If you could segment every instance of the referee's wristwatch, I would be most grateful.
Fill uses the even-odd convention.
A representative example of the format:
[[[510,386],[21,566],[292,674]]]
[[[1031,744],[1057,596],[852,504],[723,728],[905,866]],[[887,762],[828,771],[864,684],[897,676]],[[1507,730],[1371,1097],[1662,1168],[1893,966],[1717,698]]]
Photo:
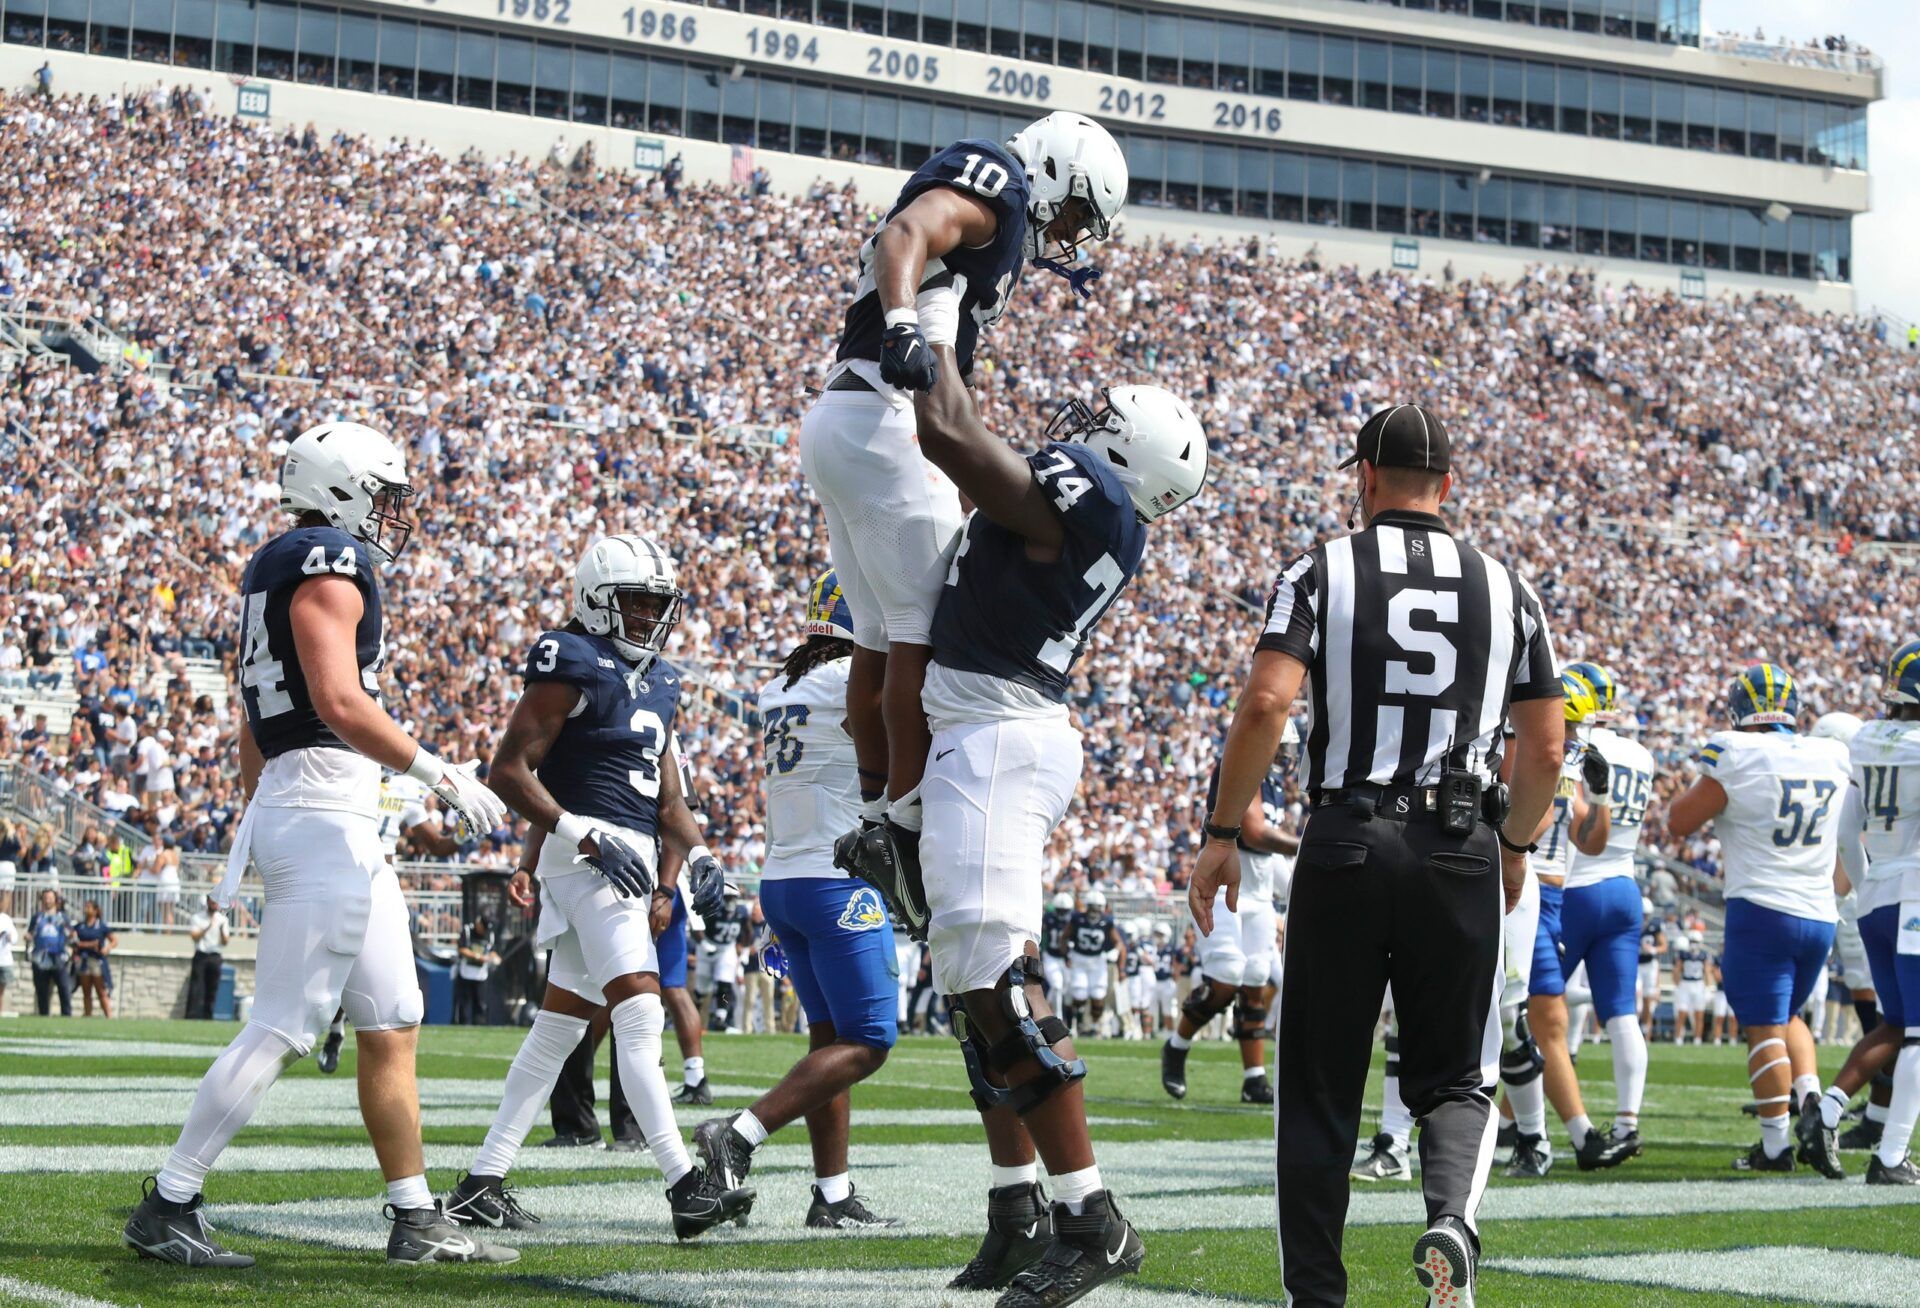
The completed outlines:
[[[1537,841],[1523,845],[1515,843],[1509,840],[1502,828],[1496,828],[1496,836],[1501,847],[1508,852],[1516,854],[1529,854],[1537,850]]]
[[[1203,824],[1203,833],[1208,840],[1231,844],[1239,841],[1244,827],[1238,824],[1228,826],[1218,825],[1209,820]]]

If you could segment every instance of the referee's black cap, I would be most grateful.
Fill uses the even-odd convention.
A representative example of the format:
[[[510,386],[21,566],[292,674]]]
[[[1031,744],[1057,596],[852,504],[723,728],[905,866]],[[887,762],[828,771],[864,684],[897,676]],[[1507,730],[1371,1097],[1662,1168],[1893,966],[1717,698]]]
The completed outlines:
[[[1450,471],[1450,442],[1445,425],[1437,415],[1422,406],[1402,404],[1378,410],[1365,423],[1357,436],[1354,453],[1337,467],[1343,469],[1364,461],[1379,467],[1399,467],[1442,473]]]

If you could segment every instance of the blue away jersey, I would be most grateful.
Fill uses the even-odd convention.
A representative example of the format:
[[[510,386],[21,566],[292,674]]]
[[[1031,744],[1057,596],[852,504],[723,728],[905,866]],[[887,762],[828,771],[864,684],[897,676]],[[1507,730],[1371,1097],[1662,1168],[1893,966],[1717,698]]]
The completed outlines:
[[[955,351],[963,375],[970,375],[979,332],[999,318],[1023,272],[1029,191],[1023,167],[997,142],[977,139],[960,141],[934,154],[905,184],[896,203],[860,251],[860,278],[855,298],[847,311],[836,359],[880,360],[885,314],[875,286],[874,270],[879,234],[914,198],[935,187],[948,186],[979,198],[992,209],[998,221],[994,238],[982,248],[961,247],[926,262],[920,291],[951,287],[959,297],[960,312]]]
[[[560,682],[579,688],[583,705],[566,722],[536,774],[563,809],[585,818],[596,818],[657,837],[662,754],[666,751],[680,695],[680,675],[669,663],[658,659],[640,676],[605,637],[556,630],[543,633],[529,652],[525,673],[527,683]]]
[[[1086,445],[1054,441],[1027,458],[1036,481],[1049,496],[1067,529],[1060,559],[1050,563],[1035,562],[1027,556],[1024,538],[975,511],[969,518],[935,613],[932,635],[936,661],[950,668],[998,677],[1030,688],[1057,702],[1065,702],[1070,670],[1090,632],[1140,567],[1147,536],[1128,493],[1113,470]]]
[[[254,555],[243,574],[240,674],[242,697],[252,735],[264,759],[308,747],[350,749],[315,712],[291,631],[290,603],[301,583],[316,577],[341,576],[356,583],[365,605],[355,633],[356,658],[366,692],[378,699],[377,675],[383,660],[383,618],[372,552],[362,542],[333,527],[310,527],[291,530],[267,542]]]

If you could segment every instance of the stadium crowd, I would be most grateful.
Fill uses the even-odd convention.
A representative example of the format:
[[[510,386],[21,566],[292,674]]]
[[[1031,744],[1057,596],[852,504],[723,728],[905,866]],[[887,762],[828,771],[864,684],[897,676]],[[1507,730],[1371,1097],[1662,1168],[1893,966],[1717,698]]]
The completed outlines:
[[[13,508],[0,532],[0,677],[45,688],[54,651],[73,655],[79,706],[67,740],[0,714],[0,758],[20,758],[147,830],[160,859],[221,848],[240,804],[229,749],[232,708],[190,691],[182,656],[237,653],[237,580],[247,555],[280,524],[275,475],[290,436],[332,416],[384,427],[409,451],[420,530],[383,580],[390,616],[384,688],[397,717],[450,759],[491,753],[533,636],[565,619],[573,560],[596,533],[644,529],[675,550],[691,602],[667,652],[705,686],[678,725],[709,814],[709,842],[749,873],[762,853],[754,743],[740,710],[799,633],[804,581],[825,563],[823,527],[798,466],[797,421],[831,359],[861,243],[887,198],[820,182],[800,197],[594,170],[589,161],[450,158],[417,145],[254,126],[209,114],[191,91],[0,102],[0,310],[104,323],[137,366],[116,374],[27,354],[1,382],[0,478]],[[1559,655],[1613,666],[1671,787],[1719,713],[1729,672],[1763,657],[1793,669],[1812,708],[1871,712],[1876,667],[1920,602],[1920,574],[1868,543],[1919,539],[1920,383],[1913,356],[1881,346],[1866,325],[1767,296],[1690,300],[1542,266],[1514,285],[1332,267],[1275,255],[1251,236],[1231,244],[1115,242],[1095,254],[1106,273],[1087,303],[1035,272],[988,336],[975,384],[989,423],[1034,445],[1059,399],[1146,377],[1193,397],[1215,442],[1214,485],[1155,538],[1146,570],[1082,660],[1074,683],[1091,766],[1052,855],[1064,878],[1133,893],[1182,884],[1199,801],[1273,575],[1290,556],[1346,522],[1352,480],[1333,471],[1365,413],[1386,401],[1420,401],[1449,419],[1462,455],[1454,517],[1468,536],[1526,567],[1551,614]],[[503,829],[472,856],[504,864],[518,839]],[[1710,874],[1716,847],[1697,840],[1674,851]]]

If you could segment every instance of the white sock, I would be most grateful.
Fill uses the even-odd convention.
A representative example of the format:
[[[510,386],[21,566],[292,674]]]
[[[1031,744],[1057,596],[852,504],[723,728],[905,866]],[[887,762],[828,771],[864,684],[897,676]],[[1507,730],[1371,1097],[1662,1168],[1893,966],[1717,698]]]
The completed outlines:
[[[1576,1150],[1583,1146],[1587,1138],[1592,1133],[1593,1127],[1590,1119],[1587,1114],[1581,1113],[1566,1123],[1572,1143]]]
[[[1820,1112],[1823,1125],[1826,1129],[1837,1130],[1851,1098],[1836,1086],[1828,1089],[1820,1100]]]
[[[508,1174],[534,1122],[549,1099],[565,1063],[587,1031],[589,1020],[542,1009],[536,1016],[507,1073],[500,1106],[470,1169],[475,1176],[502,1177]]]
[[[876,798],[862,801],[860,814],[862,821],[877,824],[887,816],[888,802],[884,794]]]
[[[1792,1085],[1792,1098],[1791,1111],[1797,1112],[1800,1105],[1808,1094],[1820,1095],[1820,1084],[1817,1074],[1804,1074],[1794,1078]]]
[[[433,1198],[424,1174],[387,1182],[387,1200],[395,1209],[404,1211],[433,1207]]]
[[[1030,1162],[1026,1164],[1012,1167],[1005,1167],[995,1164],[990,1165],[991,1179],[991,1188],[1000,1189],[1016,1185],[1028,1185],[1037,1181],[1038,1177],[1037,1163]]]
[[[1181,1035],[1176,1031],[1169,1038],[1169,1045],[1173,1048],[1179,1050],[1186,1050],[1191,1048],[1192,1041],[1188,1038]]]
[[[1774,1117],[1764,1117],[1760,1119],[1764,1148],[1768,1157],[1778,1157],[1792,1146],[1791,1129],[1792,1114],[1782,1114]]]
[[[1879,1145],[1876,1152],[1883,1166],[1895,1166],[1907,1155],[1911,1138],[1920,1115],[1920,1046],[1912,1043],[1920,1034],[1920,1027],[1906,1027],[1907,1044],[1901,1050],[1893,1070],[1894,1092]]]
[[[1644,1037],[1636,1015],[1624,1014],[1609,1020],[1606,1025],[1610,1037],[1617,1098],[1615,1124],[1623,1131],[1637,1129],[1637,1121],[1643,1098],[1649,1058]]]
[[[1888,1117],[1890,1107],[1876,1104],[1870,1100],[1864,1111],[1865,1120],[1884,1124]]]
[[[824,1202],[830,1204],[842,1202],[851,1195],[852,1189],[849,1174],[844,1172],[831,1177],[817,1177],[815,1183]]]
[[[768,1138],[769,1132],[750,1109],[741,1111],[734,1119],[732,1125],[734,1130],[742,1136],[750,1146],[758,1146]]]
[[[625,1093],[653,1157],[670,1187],[693,1168],[680,1135],[661,1062],[661,1039],[664,1026],[664,1008],[658,994],[638,994],[612,1007],[610,1018]]]
[[[1264,1077],[1266,1073],[1264,1066],[1256,1066],[1243,1069],[1243,1081]]]
[[[1085,1199],[1103,1188],[1099,1167],[1095,1165],[1081,1170],[1050,1176],[1055,1201],[1065,1203],[1070,1213],[1078,1215],[1083,1212]]]
[[[1506,1093],[1514,1111],[1516,1127],[1521,1134],[1544,1138],[1546,1134],[1546,1107],[1543,1075],[1537,1075],[1524,1084],[1506,1086]]]
[[[922,829],[923,813],[919,786],[888,804],[886,815],[895,825],[917,833]]]
[[[170,1202],[186,1203],[202,1190],[207,1173],[236,1133],[249,1121],[267,1091],[284,1069],[308,1053],[289,1044],[284,1038],[257,1023],[249,1022],[203,1076],[177,1142],[157,1178],[157,1191]]]
[[[1413,1119],[1402,1098],[1399,1089],[1399,1077],[1384,1078],[1384,1098],[1380,1130],[1393,1138],[1396,1149],[1404,1155],[1409,1149]]]
[[[704,1078],[704,1057],[696,1055],[683,1059],[683,1083],[689,1087],[698,1085]]]
[[[329,1035],[337,1035],[344,1036],[346,1021],[343,1013],[336,1015],[329,1027]]]

